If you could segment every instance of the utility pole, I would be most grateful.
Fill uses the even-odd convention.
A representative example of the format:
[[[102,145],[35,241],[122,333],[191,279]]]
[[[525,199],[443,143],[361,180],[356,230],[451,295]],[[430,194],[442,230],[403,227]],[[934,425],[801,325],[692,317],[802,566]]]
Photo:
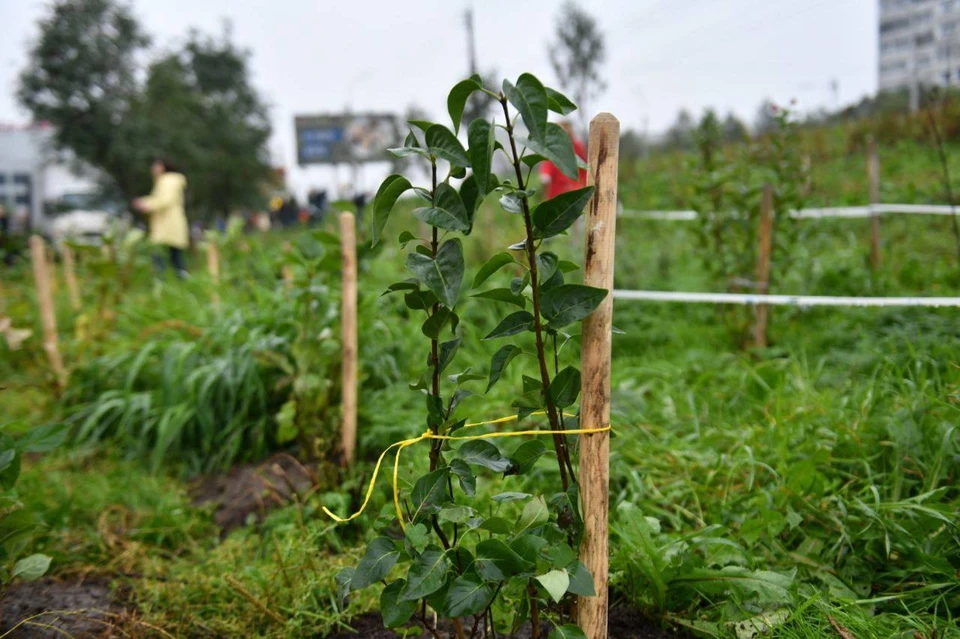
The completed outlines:
[[[468,6],[465,12],[465,25],[467,32],[468,58],[469,72],[470,76],[477,74],[476,53],[475,39],[474,34],[473,11],[472,6]]]

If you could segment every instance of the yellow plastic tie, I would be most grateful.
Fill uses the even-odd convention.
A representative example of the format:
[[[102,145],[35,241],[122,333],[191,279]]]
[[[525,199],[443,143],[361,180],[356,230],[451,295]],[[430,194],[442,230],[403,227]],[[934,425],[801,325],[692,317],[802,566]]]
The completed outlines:
[[[594,434],[611,431],[610,425],[599,428],[560,430],[531,430],[489,433],[478,435],[438,435],[429,430],[417,437],[399,441],[387,447],[380,455],[374,469],[363,503],[358,511],[346,518],[341,518],[325,507],[321,507],[324,513],[338,523],[346,523],[360,516],[365,510],[371,498],[384,460],[388,452],[396,448],[392,478],[393,500],[397,516],[402,529],[405,530],[406,525],[403,518],[399,495],[399,470],[401,454],[404,449],[425,440],[466,441],[493,438],[528,436]],[[500,424],[518,420],[520,415],[512,415],[492,420],[465,424],[461,430],[475,427]],[[530,415],[545,415],[545,411],[538,411]],[[577,417],[574,415],[564,413],[564,417]]]

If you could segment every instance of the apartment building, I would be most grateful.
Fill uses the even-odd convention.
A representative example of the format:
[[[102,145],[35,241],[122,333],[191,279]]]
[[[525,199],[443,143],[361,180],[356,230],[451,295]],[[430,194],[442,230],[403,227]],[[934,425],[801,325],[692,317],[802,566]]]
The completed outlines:
[[[915,87],[925,85],[960,85],[960,0],[879,0],[879,65],[878,84],[881,91]]]

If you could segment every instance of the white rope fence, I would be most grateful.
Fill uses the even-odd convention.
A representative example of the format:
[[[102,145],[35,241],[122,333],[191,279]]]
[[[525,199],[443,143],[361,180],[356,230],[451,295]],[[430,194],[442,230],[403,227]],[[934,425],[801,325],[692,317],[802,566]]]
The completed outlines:
[[[822,306],[835,307],[960,307],[960,298],[956,297],[845,297],[794,295],[767,295],[759,294],[680,292],[658,291],[614,290],[614,300],[665,302],[751,305],[774,305],[804,307]]]
[[[869,218],[875,215],[899,214],[944,216],[955,215],[960,215],[960,207],[945,205],[905,204],[877,204],[869,206],[809,208],[792,211],[790,217],[796,219],[812,219],[835,218],[856,219]],[[691,210],[678,210],[674,211],[656,210],[632,210],[626,209],[621,212],[622,217],[672,221],[692,221],[698,219],[698,212]]]

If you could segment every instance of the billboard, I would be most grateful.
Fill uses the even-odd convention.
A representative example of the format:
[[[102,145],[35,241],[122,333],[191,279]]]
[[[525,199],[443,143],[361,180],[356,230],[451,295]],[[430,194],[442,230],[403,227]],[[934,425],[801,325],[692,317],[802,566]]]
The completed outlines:
[[[386,149],[400,144],[400,130],[395,116],[388,114],[340,114],[336,115],[301,116],[295,118],[298,165],[331,164],[385,161],[389,159]]]

